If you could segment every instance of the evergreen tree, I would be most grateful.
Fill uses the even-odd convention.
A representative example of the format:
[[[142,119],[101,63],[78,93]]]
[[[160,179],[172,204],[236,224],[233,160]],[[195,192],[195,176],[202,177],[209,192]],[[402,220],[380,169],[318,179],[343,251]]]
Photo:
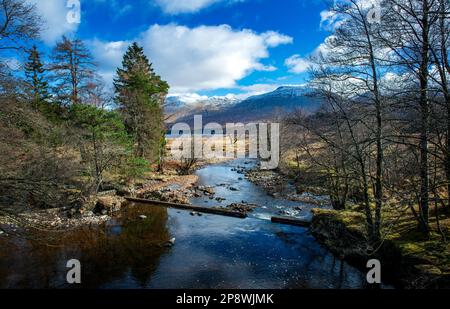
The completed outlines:
[[[154,161],[159,163],[161,159],[161,148],[165,144],[160,141],[164,139],[163,102],[168,92],[169,86],[160,76],[156,75],[147,57],[145,56],[143,48],[134,42],[128,49],[123,59],[122,68],[118,68],[114,84],[117,102],[124,118],[128,133],[134,138],[136,156],[142,158]]]
[[[33,46],[29,53],[28,60],[25,65],[25,69],[26,83],[28,87],[28,94],[34,108],[37,109],[44,103],[48,101],[49,97],[47,77],[46,76],[46,71],[42,63],[40,58],[40,54],[36,46]]]

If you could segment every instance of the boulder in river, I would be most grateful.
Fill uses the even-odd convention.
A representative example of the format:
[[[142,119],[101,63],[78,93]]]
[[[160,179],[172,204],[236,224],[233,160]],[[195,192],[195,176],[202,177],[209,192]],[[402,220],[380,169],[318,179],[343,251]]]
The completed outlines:
[[[115,196],[101,196],[103,197],[99,197],[93,211],[96,214],[103,214],[107,213],[120,211],[123,204],[125,200],[121,197]]]
[[[201,192],[206,195],[211,195],[209,196],[215,195],[215,192],[213,188],[212,187],[200,186],[196,188],[198,189],[197,190]]]
[[[234,211],[246,214],[247,213],[252,212],[256,207],[257,209],[257,205],[253,204],[243,203],[234,203],[232,204],[227,206],[227,208],[233,211]]]

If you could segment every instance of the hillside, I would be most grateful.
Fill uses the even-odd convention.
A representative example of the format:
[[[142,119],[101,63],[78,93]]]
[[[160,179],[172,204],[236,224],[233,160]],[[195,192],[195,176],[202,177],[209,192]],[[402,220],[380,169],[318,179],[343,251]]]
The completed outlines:
[[[225,123],[230,122],[249,122],[270,120],[279,116],[297,109],[301,109],[308,113],[312,113],[318,110],[321,101],[311,96],[311,89],[305,87],[295,86],[283,86],[272,92],[260,95],[250,97],[242,101],[221,101],[219,105],[216,99],[214,105],[209,102],[199,102],[195,105],[178,105],[177,109],[173,109],[173,102],[170,111],[177,110],[179,117],[175,117],[169,122],[183,122],[192,123],[194,115],[202,114],[204,123],[211,122]]]

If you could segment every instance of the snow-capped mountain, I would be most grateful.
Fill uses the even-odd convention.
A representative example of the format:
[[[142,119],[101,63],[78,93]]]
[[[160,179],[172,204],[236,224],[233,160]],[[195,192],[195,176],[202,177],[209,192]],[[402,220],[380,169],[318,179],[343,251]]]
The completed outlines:
[[[222,97],[201,98],[187,102],[180,99],[168,98],[167,105],[171,108],[166,108],[166,111],[172,110],[177,112],[176,121],[190,122],[194,115],[202,114],[205,122],[218,122],[222,123],[229,122],[238,122],[264,120],[268,120],[279,114],[287,113],[296,109],[300,109],[311,113],[316,111],[320,106],[319,100],[310,96],[312,90],[306,86],[282,86],[272,92],[249,97],[243,100],[239,100],[234,98]],[[171,123],[175,120],[171,118]]]
[[[277,100],[282,99],[289,99],[296,98],[304,96],[307,96],[310,92],[311,94],[311,89],[306,86],[282,86],[278,88],[275,91],[255,96],[250,97],[246,100],[249,101],[254,100],[269,99],[273,99]]]
[[[189,115],[206,113],[214,111],[216,112],[230,107],[240,102],[241,101],[237,99],[232,97],[210,97],[195,95],[174,95],[166,98],[165,107],[165,111],[170,117],[171,122],[176,119],[182,118]]]

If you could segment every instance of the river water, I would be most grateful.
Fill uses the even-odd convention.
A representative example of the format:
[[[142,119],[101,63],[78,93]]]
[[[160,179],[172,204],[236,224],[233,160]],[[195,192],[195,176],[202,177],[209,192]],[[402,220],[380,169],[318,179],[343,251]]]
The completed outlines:
[[[227,288],[269,288],[273,289],[292,288],[366,288],[365,274],[336,258],[313,238],[305,228],[270,223],[269,217],[282,211],[291,211],[294,216],[307,218],[314,206],[271,198],[261,189],[244,178],[236,169],[243,161],[235,161],[206,167],[197,172],[201,184],[215,187],[216,196],[226,198],[223,204],[243,201],[263,205],[246,219],[231,218],[214,215],[193,216],[188,212],[146,205],[131,204],[116,217],[102,227],[87,227],[67,231],[51,238],[29,239],[10,236],[0,236],[0,288],[72,288],[66,282],[66,262],[71,259],[77,259],[81,261],[82,275],[82,288]],[[217,206],[217,201],[202,197],[191,200],[194,204]],[[166,243],[175,237],[175,245],[170,247]],[[293,211],[298,206],[302,207],[301,211]],[[231,187],[238,188],[240,191],[231,191]],[[141,219],[142,214],[148,218]]]

